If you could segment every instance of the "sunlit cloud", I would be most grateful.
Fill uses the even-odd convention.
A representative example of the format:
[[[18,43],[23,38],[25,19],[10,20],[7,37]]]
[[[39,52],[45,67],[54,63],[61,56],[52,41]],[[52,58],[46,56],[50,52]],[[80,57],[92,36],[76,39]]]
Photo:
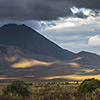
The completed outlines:
[[[93,36],[89,39],[88,44],[90,46],[100,46],[100,35],[96,35],[94,36]]]
[[[99,43],[100,43],[97,36],[99,36],[100,32],[100,18],[98,15],[97,17],[89,16],[89,17],[85,19],[79,18],[74,18],[72,17],[68,18],[64,17],[60,17],[57,21],[52,21],[56,24],[51,26],[52,27],[47,26],[43,29],[39,30],[40,34],[41,33],[51,40],[56,43],[63,48],[66,49],[70,50],[74,52],[85,51],[83,50],[87,51],[94,52],[99,54],[100,53],[99,50],[100,48]],[[93,48],[94,44],[96,47],[97,48]],[[91,42],[96,41],[93,43]]]

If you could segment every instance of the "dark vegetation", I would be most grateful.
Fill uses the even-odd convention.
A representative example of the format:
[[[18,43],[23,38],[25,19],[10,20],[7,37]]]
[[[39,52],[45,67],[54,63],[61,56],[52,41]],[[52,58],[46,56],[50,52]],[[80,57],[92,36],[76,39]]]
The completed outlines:
[[[93,79],[86,79],[82,82],[78,88],[78,91],[81,92],[92,92],[98,88],[100,88],[100,81],[96,79],[92,78]]]
[[[28,85],[29,85],[31,84],[27,84],[20,80],[16,80],[14,81],[9,85],[8,85],[5,87],[4,87],[2,91],[3,91],[4,95],[9,95],[10,93],[13,94],[17,94],[23,96],[29,96],[30,92],[28,89]]]
[[[5,86],[1,86],[0,89],[0,100],[100,100],[100,88],[99,90],[100,85],[100,81],[96,79],[92,78],[94,79],[88,79],[84,80],[80,85],[79,82],[75,82],[71,83],[67,82],[49,82],[33,83],[25,83],[25,82],[20,80],[16,80],[9,84]]]

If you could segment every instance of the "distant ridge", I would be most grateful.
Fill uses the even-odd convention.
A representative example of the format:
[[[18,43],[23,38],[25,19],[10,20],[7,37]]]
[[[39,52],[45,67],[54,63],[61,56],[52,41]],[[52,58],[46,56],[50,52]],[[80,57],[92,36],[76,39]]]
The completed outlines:
[[[92,69],[100,69],[100,56],[94,53],[83,51],[79,52],[77,55],[78,57],[82,57],[83,58],[77,61],[82,67],[84,67]]]

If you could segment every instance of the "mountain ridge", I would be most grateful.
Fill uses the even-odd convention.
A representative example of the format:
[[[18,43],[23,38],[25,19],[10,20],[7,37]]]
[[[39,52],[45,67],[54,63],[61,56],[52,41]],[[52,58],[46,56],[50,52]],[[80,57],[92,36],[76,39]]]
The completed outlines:
[[[34,30],[33,29],[28,27],[29,26],[24,25],[8,24],[9,25],[5,25],[0,28],[0,44],[9,45],[20,47],[20,48],[25,49],[29,51],[34,52],[34,53],[46,56],[49,56],[60,59],[73,59],[70,57],[73,57],[74,59],[75,54],[67,50],[65,50],[60,47],[51,41],[46,38],[42,35],[38,33]]]
[[[95,73],[99,74],[100,71],[98,71],[91,72],[91,70],[97,69],[99,70],[100,68],[100,56],[96,54],[90,52],[82,51],[78,53],[74,53],[67,50],[63,49],[56,44],[49,40],[45,37],[31,28],[25,25],[8,24],[1,27],[0,28],[0,75],[17,76],[26,76],[28,75],[37,77],[48,76],[70,75],[73,74],[82,73],[83,75],[87,74],[91,74]]]

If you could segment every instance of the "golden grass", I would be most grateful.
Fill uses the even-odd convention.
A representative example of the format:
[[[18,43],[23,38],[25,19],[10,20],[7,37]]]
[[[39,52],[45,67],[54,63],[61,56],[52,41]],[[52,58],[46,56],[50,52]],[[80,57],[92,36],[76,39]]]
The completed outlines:
[[[13,57],[8,58],[9,63],[10,62],[13,62],[17,60],[18,58],[18,56],[16,55]]]
[[[81,68],[78,63],[77,63],[71,62],[73,63],[66,63],[72,66],[70,67]]]
[[[54,63],[44,62],[36,60],[31,60],[23,59],[23,60],[19,62],[12,65],[11,66],[11,67],[16,68],[25,68],[34,66],[38,66],[43,65],[48,66]]]
[[[74,61],[81,60],[83,57],[78,57],[73,60]]]
[[[82,71],[86,71],[84,72],[88,73],[92,72],[96,69],[89,70],[91,69],[82,69]]]
[[[92,78],[99,79],[100,81],[100,75],[67,75],[65,76],[59,76],[47,77],[42,78],[42,79],[47,80],[55,79],[59,78],[64,79],[77,80],[82,80]]]
[[[19,78],[13,77],[0,77],[0,80],[11,79],[17,79]]]
[[[34,75],[30,76],[28,75],[23,77],[31,78],[36,77]]]

